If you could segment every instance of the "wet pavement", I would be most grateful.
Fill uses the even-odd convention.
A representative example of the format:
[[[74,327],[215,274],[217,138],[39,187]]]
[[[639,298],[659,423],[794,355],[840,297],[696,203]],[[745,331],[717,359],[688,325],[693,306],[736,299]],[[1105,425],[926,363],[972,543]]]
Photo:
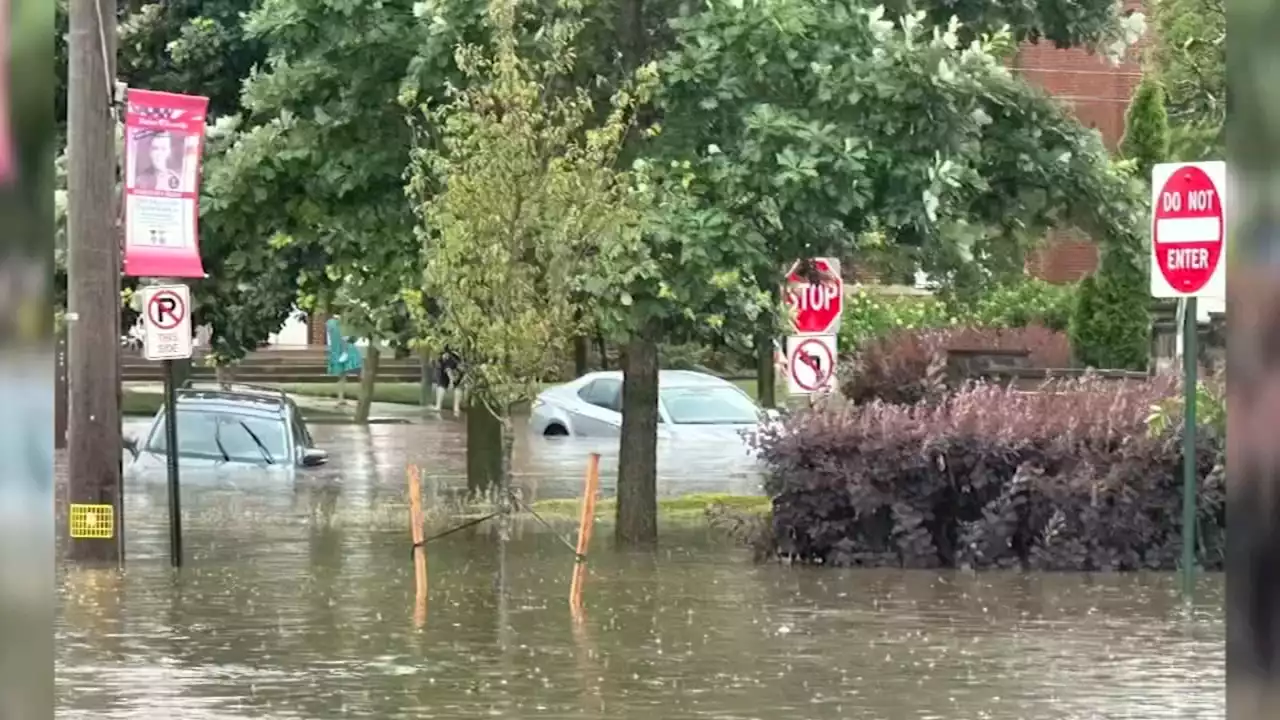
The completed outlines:
[[[404,462],[420,463],[430,483],[460,484],[464,465],[457,424],[314,427],[314,434],[336,459],[327,473],[266,484],[183,483],[188,566],[176,575],[168,567],[163,484],[131,482],[127,494],[129,570],[126,574],[65,568],[58,573],[62,601],[57,623],[59,718],[295,719],[397,718],[808,718],[1051,720],[1224,718],[1222,577],[1203,578],[1195,605],[1183,606],[1172,575],[1040,575],[818,570],[752,565],[745,553],[720,543],[701,528],[668,528],[657,554],[615,553],[607,529],[597,533],[582,625],[572,623],[566,600],[573,559],[559,541],[533,523],[522,523],[504,551],[489,525],[458,533],[430,546],[430,588],[426,625],[415,630],[404,493]],[[517,477],[541,497],[577,495],[586,454],[611,444],[525,438],[516,446]],[[747,489],[759,477],[721,479],[713,455],[664,446],[662,489],[668,491]],[[603,475],[611,483],[614,451]]]

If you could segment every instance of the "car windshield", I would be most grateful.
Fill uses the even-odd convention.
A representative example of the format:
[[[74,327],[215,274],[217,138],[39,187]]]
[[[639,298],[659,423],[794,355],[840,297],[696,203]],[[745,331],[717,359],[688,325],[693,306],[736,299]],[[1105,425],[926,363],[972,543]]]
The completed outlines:
[[[255,463],[279,463],[287,457],[286,423],[283,418],[271,418],[207,409],[185,409],[178,407],[178,455],[182,456]],[[160,454],[166,453],[166,425],[163,415],[151,435],[146,450]]]
[[[661,389],[660,395],[667,412],[674,424],[754,424],[760,421],[760,411],[752,400],[735,387],[682,387]]]

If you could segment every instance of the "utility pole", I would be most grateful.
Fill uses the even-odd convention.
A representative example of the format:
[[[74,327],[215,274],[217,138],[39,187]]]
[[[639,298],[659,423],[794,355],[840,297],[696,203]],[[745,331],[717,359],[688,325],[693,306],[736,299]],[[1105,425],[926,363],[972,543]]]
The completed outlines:
[[[119,564],[123,561],[121,462],[122,458],[119,375],[119,303],[120,248],[117,224],[117,164],[113,100],[115,93],[116,7],[114,0],[69,0],[68,137],[68,340],[67,369],[69,388],[68,436],[70,525],[69,557],[73,561],[96,564]]]

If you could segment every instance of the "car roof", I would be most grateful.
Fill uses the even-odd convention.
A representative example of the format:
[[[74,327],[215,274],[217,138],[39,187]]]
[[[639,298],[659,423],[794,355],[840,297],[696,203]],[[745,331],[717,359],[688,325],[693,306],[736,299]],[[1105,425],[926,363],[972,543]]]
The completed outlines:
[[[176,394],[177,407],[181,410],[193,410],[204,409],[263,417],[276,418],[287,416],[292,409],[293,403],[282,391],[264,392],[253,390],[237,390],[226,388],[189,388],[179,389]]]
[[[729,387],[736,387],[729,381],[710,374],[686,370],[659,370],[659,388]],[[623,373],[619,371],[598,371],[585,374],[570,384],[575,387],[582,387],[597,379],[610,379],[618,381],[623,381]]]

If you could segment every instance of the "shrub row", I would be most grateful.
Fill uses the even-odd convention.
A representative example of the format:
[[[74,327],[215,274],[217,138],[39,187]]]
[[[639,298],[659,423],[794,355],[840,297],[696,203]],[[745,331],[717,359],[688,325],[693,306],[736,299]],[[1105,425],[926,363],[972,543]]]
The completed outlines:
[[[1019,328],[1036,324],[1059,332],[1067,329],[1075,302],[1076,288],[1070,285],[1053,285],[1037,279],[1029,278],[1020,282],[993,286],[973,300],[946,302],[937,296],[908,296],[881,294],[863,289],[850,293],[846,299],[840,330],[840,345],[849,350],[858,350],[868,343],[901,331],[928,330],[966,326],[997,328]]]
[[[1180,439],[1175,433],[1149,433],[1146,421],[1152,407],[1177,392],[1173,380],[1119,385],[1095,380],[1064,381],[1054,392],[1025,393],[990,385],[973,384],[933,405],[898,406],[881,403],[801,411],[755,440],[769,473],[769,491],[773,497],[772,534],[776,552],[797,561],[840,566],[1017,568],[1059,570],[1173,569],[1180,555],[1181,481]],[[1200,441],[1199,562],[1212,570],[1222,567],[1225,522],[1224,443],[1222,436],[1206,431]]]
[[[1029,365],[1036,368],[1066,368],[1071,364],[1071,349],[1067,334],[1036,325],[1020,328],[962,327],[922,330],[901,330],[872,341],[842,360],[847,369],[841,393],[856,404],[878,400],[896,404],[913,404],[942,391],[948,350],[1027,350]]]

